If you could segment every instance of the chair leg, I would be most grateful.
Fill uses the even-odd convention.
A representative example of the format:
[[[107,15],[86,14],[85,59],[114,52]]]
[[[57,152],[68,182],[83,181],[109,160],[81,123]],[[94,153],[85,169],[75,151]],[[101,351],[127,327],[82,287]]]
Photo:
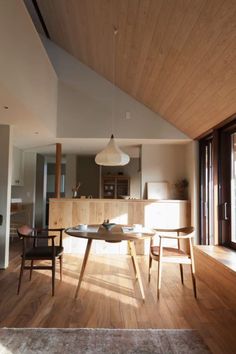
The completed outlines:
[[[196,282],[195,272],[195,268],[193,264],[191,264],[191,269],[192,281],[193,285],[194,297],[197,298]]]
[[[184,265],[180,264],[180,269],[181,281],[183,285],[184,283],[183,270],[183,266]]]
[[[60,263],[60,281],[62,281],[62,274],[63,260],[63,255],[61,255],[59,259]]]
[[[19,279],[18,286],[17,294],[18,296],[20,292],[21,282],[23,274],[25,262],[25,259],[23,258],[22,257],[21,266]]]
[[[137,274],[137,272],[134,259],[132,252],[131,245],[130,247],[130,242],[127,242],[130,254],[133,267],[135,275],[135,279],[137,280],[138,279]]]
[[[52,263],[52,296],[54,296],[55,290],[55,269],[56,267],[55,262],[55,258],[53,258]]]
[[[152,258],[149,254],[149,267],[148,278],[148,282],[150,282],[151,278],[151,272],[152,262]]]
[[[161,277],[162,265],[159,259],[158,263],[158,267],[157,282],[157,295],[158,301],[160,296],[161,282]]]
[[[33,279],[32,278],[32,274],[34,261],[32,260],[31,259],[31,264],[30,273],[29,280]]]

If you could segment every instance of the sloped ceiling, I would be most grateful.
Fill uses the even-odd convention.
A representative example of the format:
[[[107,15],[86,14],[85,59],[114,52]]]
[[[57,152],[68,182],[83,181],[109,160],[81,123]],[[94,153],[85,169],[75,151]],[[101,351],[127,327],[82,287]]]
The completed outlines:
[[[120,88],[162,116],[189,136],[194,139],[236,112],[236,8],[236,0],[52,0],[36,0],[50,36],[53,41],[95,71],[116,84]],[[118,34],[114,36],[114,25],[118,30]]]

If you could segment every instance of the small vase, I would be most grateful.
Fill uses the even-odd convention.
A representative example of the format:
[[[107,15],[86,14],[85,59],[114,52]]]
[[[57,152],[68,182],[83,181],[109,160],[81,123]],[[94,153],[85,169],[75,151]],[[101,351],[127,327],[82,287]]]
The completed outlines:
[[[77,194],[78,194],[77,190],[74,190],[73,193],[72,197],[75,198],[77,198]]]

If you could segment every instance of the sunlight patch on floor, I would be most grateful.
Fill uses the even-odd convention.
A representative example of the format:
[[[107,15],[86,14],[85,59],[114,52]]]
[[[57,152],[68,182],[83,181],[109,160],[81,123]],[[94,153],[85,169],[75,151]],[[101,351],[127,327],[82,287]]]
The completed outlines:
[[[0,343],[0,353],[3,354],[13,354],[13,352],[12,351],[8,349]]]

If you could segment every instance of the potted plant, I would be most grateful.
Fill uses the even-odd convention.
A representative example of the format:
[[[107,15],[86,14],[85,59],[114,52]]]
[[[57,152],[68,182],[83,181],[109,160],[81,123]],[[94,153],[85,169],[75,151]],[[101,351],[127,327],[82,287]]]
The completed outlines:
[[[183,179],[181,179],[176,182],[175,185],[176,192],[178,199],[187,199],[188,195],[188,186],[189,184],[187,179],[185,178]]]

